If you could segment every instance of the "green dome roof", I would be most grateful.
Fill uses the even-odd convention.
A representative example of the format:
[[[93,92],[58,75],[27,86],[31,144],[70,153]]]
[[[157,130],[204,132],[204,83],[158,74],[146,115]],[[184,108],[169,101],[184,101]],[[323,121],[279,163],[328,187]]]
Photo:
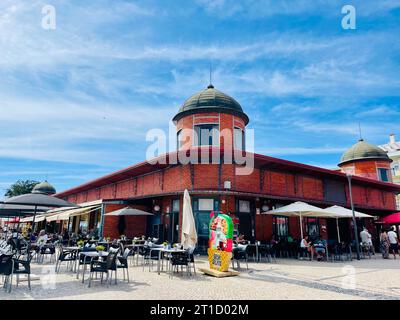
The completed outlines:
[[[240,117],[244,120],[246,124],[250,121],[248,117],[244,112],[240,104],[233,98],[214,88],[214,86],[210,84],[206,89],[202,91],[195,94],[186,100],[179,110],[177,114],[173,119],[173,121],[177,121],[184,116],[196,113],[209,112],[223,112],[232,114],[236,115]]]
[[[347,162],[366,159],[379,159],[390,160],[386,152],[380,148],[371,144],[367,143],[362,139],[361,139],[344,153],[341,158],[339,165],[343,164]]]
[[[35,185],[35,186],[32,191],[32,193],[37,193],[51,195],[51,194],[55,194],[56,192],[55,188],[49,183],[48,184],[47,180]]]

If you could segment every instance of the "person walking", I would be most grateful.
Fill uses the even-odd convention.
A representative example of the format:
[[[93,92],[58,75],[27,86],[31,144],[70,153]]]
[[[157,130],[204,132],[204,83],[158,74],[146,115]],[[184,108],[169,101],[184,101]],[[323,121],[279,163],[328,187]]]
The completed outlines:
[[[381,230],[380,239],[380,243],[382,255],[383,259],[388,259],[389,257],[389,249],[390,245],[388,235],[385,229],[383,229]]]
[[[395,260],[396,258],[396,253],[398,253],[398,239],[397,235],[395,231],[395,227],[392,227],[390,231],[387,233],[389,241],[390,248],[390,252],[393,254],[394,258]]]

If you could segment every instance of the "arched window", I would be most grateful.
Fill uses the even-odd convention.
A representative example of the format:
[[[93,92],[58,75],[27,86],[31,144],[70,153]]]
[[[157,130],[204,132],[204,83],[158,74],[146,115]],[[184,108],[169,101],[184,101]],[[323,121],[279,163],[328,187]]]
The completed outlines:
[[[219,126],[216,124],[202,124],[200,125],[195,125],[194,128],[194,146],[219,146]]]
[[[239,150],[245,150],[245,137],[244,132],[241,128],[237,127],[235,127],[234,130],[234,149]]]
[[[183,138],[182,135],[182,129],[178,131],[177,134],[177,148],[178,150],[182,148],[180,147],[182,147],[184,142],[182,138]]]

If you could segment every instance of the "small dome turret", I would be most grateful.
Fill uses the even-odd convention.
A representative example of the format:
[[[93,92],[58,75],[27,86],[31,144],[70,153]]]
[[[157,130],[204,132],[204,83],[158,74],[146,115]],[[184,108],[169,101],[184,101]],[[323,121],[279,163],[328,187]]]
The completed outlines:
[[[37,193],[51,195],[56,193],[56,189],[46,180],[34,186],[32,193]]]
[[[218,112],[232,114],[236,115],[244,120],[245,124],[249,123],[249,118],[243,111],[242,107],[235,99],[216,89],[211,83],[206,89],[193,95],[185,101],[173,119],[174,122],[179,121],[178,120],[187,115],[199,113]]]
[[[340,161],[339,166],[349,162],[360,160],[373,159],[381,159],[385,160],[390,161],[390,159],[385,151],[377,146],[370,144],[366,142],[362,139],[361,139],[343,154]]]

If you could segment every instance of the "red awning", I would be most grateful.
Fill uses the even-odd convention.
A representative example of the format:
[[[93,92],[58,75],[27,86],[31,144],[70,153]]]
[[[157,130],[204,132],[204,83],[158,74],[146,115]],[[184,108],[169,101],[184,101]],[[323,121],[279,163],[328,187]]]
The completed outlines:
[[[377,222],[381,223],[386,224],[400,224],[400,212],[398,212],[384,217],[378,220],[380,221]]]
[[[14,218],[7,221],[4,221],[5,224],[9,224],[18,223],[20,219],[18,218]]]

